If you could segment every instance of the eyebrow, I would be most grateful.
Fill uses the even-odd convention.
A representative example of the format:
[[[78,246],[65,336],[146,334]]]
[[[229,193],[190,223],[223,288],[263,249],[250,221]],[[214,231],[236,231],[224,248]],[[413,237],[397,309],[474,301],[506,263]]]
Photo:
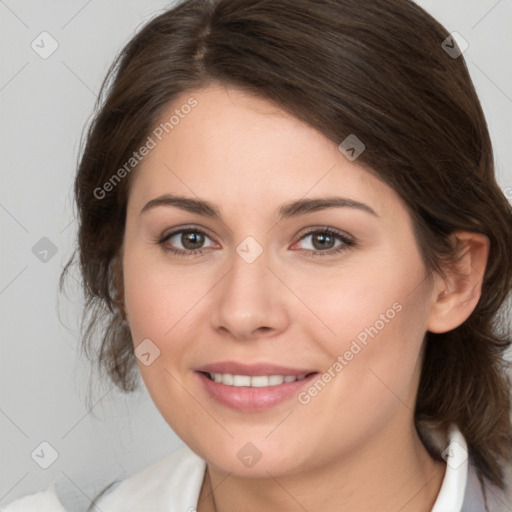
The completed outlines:
[[[368,205],[358,201],[346,198],[333,196],[327,196],[329,197],[301,199],[281,204],[278,210],[279,220],[294,218],[305,214],[323,210],[330,208],[341,208],[345,207],[357,209],[377,217],[380,216]],[[165,194],[149,201],[142,209],[139,215],[145,214],[150,211],[158,207],[176,207],[186,211],[207,217],[222,220],[222,216],[218,207],[208,201],[182,196],[171,194]]]

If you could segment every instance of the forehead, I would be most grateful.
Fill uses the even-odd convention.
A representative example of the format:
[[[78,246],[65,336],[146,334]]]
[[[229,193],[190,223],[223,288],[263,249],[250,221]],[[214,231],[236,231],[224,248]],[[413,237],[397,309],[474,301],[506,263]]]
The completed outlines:
[[[263,99],[236,89],[219,86],[182,93],[168,106],[150,135],[154,146],[138,166],[132,179],[129,201],[139,211],[148,200],[165,193],[175,193],[207,199],[227,210],[232,205],[236,214],[243,205],[245,211],[262,215],[276,204],[303,197],[318,197],[327,195],[338,195],[355,200],[363,200],[380,214],[400,208],[398,197],[393,190],[355,162],[350,162],[339,150],[338,145],[310,126]]]

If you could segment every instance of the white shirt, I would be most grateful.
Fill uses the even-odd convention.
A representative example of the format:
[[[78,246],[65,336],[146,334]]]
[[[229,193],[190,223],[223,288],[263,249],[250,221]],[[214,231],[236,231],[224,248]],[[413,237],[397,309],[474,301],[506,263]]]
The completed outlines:
[[[195,512],[206,469],[206,462],[186,446],[115,485],[97,501],[97,505],[102,512]],[[432,512],[483,512],[480,490],[475,487],[468,493],[467,484],[469,474],[474,484],[478,482],[473,471],[469,470],[467,446],[465,439],[457,427],[453,425],[448,434],[448,442],[443,455],[447,463],[444,478]],[[3,512],[66,512],[56,497],[54,489],[50,487],[46,492],[24,497],[13,502],[5,508],[0,508]]]

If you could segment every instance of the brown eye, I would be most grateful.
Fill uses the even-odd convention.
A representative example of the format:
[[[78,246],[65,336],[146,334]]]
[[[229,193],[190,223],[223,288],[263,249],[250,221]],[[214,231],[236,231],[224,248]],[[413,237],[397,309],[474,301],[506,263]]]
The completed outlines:
[[[189,250],[193,250],[198,249],[203,245],[205,237],[204,234],[196,231],[183,231],[180,240],[184,248]]]
[[[307,239],[311,239],[310,246],[305,248],[313,255],[327,255],[337,253],[355,245],[355,242],[347,236],[328,228],[323,228],[310,231],[301,237],[300,241],[303,241]]]
[[[315,249],[321,250],[324,249],[331,249],[334,245],[336,241],[336,237],[328,233],[318,232],[312,235],[312,243]]]
[[[206,240],[211,238],[206,233],[199,229],[193,228],[188,228],[175,231],[164,236],[158,243],[165,251],[174,253],[181,256],[192,256],[202,254],[210,246],[204,246]]]

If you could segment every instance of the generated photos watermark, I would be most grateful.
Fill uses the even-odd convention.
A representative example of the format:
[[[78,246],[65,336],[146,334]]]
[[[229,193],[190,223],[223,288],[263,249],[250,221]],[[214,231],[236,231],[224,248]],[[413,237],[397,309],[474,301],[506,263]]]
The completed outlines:
[[[368,345],[369,337],[373,340],[396,316],[396,314],[402,311],[403,307],[399,302],[395,302],[385,313],[380,314],[379,319],[375,321],[373,325],[362,330],[351,343],[349,348],[341,355],[338,355],[336,359],[330,367],[316,379],[308,389],[300,392],[297,397],[299,402],[304,405],[309,404],[312,398],[316,396],[361,352]]]
[[[96,199],[101,200],[105,198],[109,192],[113,191],[116,186],[146,157],[150,154],[151,150],[155,148],[165,135],[170,133],[198,104],[197,100],[192,97],[179,108],[175,110],[168,120],[159,124],[146,139],[144,143],[138,150],[133,152],[131,157],[100,187],[94,189],[93,194]]]

